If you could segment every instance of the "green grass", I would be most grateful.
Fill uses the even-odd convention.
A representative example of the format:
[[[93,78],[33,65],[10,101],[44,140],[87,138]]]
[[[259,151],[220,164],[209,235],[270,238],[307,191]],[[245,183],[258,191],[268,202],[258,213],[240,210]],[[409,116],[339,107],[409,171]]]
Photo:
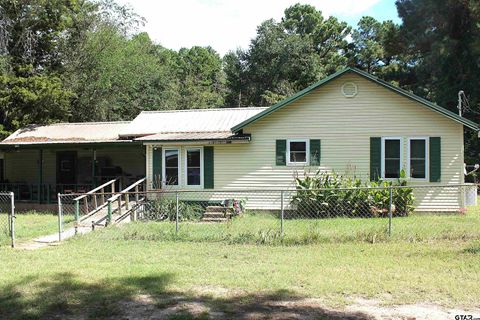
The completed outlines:
[[[27,212],[25,213],[17,213],[15,220],[15,238],[17,242],[21,242],[41,236],[52,234],[58,232],[58,216],[48,213],[43,213]],[[7,224],[7,217],[2,215],[0,225],[3,224],[2,232],[0,234],[0,245],[8,245],[11,243],[6,226]],[[73,217],[67,216],[65,218],[67,223],[71,221]]]
[[[364,242],[418,241],[423,242],[443,240],[459,240],[480,239],[480,214],[476,211],[472,211],[465,215],[417,215],[394,218],[392,222],[392,235],[388,236],[388,218],[367,218],[299,219],[285,220],[284,227],[284,236],[281,235],[281,223],[278,217],[268,214],[245,214],[235,218],[227,223],[211,224],[192,222],[180,222],[178,235],[175,231],[175,224],[171,222],[139,222],[115,227],[84,236],[88,238],[111,240],[139,240],[162,241],[205,242],[222,242],[230,244],[267,244],[296,245],[330,243]]]
[[[385,303],[409,303],[428,301],[450,306],[478,307],[480,272],[479,241],[439,241],[431,244],[402,242],[396,243],[355,243],[290,246],[233,245],[203,242],[100,241],[95,243],[84,238],[74,241],[69,241],[59,247],[33,251],[0,250],[0,270],[13,270],[0,273],[0,319],[48,318],[57,315],[69,316],[82,315],[93,318],[122,313],[119,307],[123,301],[133,301],[140,293],[152,296],[151,304],[158,306],[168,305],[171,297],[180,296],[187,301],[201,300],[212,308],[224,311],[240,300],[247,304],[265,295],[273,299],[280,297],[321,297],[328,306],[347,303],[354,297],[382,299]],[[211,289],[219,290],[220,294],[210,293]]]
[[[416,216],[393,219],[393,237],[387,237],[388,219],[349,219],[341,218],[317,220],[285,220],[285,237],[279,236],[280,221],[272,215],[260,214],[245,214],[226,224],[180,223],[180,233],[175,235],[175,224],[170,222],[148,223],[139,222],[111,227],[65,241],[61,246],[32,251],[14,250],[7,247],[0,248],[0,270],[11,270],[0,272],[0,319],[96,318],[125,317],[125,305],[135,304],[141,294],[149,296],[147,305],[162,309],[179,302],[202,302],[213,312],[220,311],[233,318],[252,308],[266,307],[278,298],[297,299],[307,297],[321,298],[328,307],[347,304],[357,297],[376,299],[388,304],[400,304],[420,302],[436,303],[449,307],[479,307],[480,286],[480,216],[478,210],[471,210],[466,215]],[[27,238],[56,231],[56,216],[26,215],[16,221]],[[207,319],[209,314],[194,316],[185,310],[171,319]]]

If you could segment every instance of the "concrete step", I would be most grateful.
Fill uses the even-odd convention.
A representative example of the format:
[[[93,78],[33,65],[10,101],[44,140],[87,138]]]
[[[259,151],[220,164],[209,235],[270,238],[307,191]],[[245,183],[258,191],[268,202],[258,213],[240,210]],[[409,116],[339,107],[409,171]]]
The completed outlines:
[[[202,221],[205,222],[225,222],[229,219],[225,218],[204,218],[206,217],[202,218]]]
[[[223,212],[227,209],[225,207],[221,206],[207,206],[205,210],[207,212]]]
[[[214,218],[219,217],[224,217],[226,216],[225,213],[221,212],[205,212],[203,215],[203,217],[207,218],[208,217]]]

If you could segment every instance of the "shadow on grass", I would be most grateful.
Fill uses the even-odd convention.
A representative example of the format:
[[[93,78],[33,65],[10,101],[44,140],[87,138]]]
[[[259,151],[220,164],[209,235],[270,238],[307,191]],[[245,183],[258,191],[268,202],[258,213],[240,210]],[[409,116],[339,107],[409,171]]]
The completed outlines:
[[[48,278],[28,277],[17,283],[6,285],[0,288],[0,319],[163,319],[324,319],[371,319],[371,317],[361,313],[350,313],[326,309],[317,302],[297,296],[288,291],[282,290],[264,294],[197,294],[168,290],[167,286],[173,282],[173,277],[170,273],[156,276],[116,278],[94,283],[89,283],[82,281],[71,273],[60,273]]]

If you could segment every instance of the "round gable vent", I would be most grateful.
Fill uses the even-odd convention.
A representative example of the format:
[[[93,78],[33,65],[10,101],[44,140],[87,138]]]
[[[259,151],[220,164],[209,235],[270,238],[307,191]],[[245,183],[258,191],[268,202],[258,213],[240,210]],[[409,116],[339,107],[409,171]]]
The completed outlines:
[[[352,98],[356,96],[358,92],[358,89],[356,84],[352,82],[347,82],[342,85],[342,93],[345,97],[350,98]]]

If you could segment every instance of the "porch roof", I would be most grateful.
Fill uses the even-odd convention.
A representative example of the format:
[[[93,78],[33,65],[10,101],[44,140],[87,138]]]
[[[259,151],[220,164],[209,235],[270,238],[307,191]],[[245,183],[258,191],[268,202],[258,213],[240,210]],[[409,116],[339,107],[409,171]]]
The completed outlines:
[[[0,142],[0,146],[40,145],[57,144],[80,144],[103,143],[122,143],[131,142],[131,140],[120,140],[119,136],[131,122],[127,121],[119,122],[97,122],[75,123],[62,123],[47,125],[32,125],[19,129],[4,140]]]

